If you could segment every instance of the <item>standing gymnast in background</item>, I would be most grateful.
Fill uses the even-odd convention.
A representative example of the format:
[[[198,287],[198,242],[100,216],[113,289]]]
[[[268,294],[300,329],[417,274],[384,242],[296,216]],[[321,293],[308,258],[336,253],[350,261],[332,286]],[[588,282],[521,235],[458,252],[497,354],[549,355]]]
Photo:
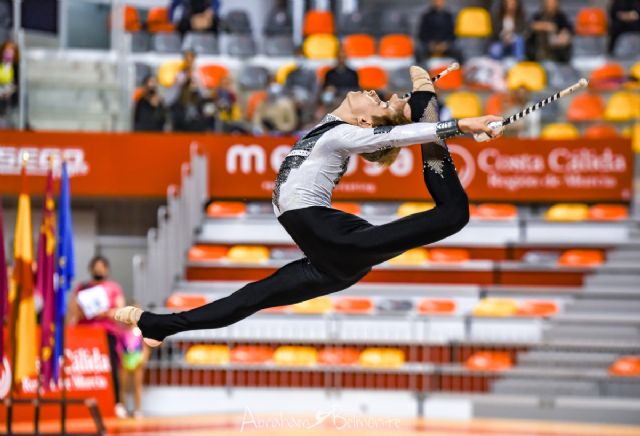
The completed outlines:
[[[432,82],[427,72],[415,65],[410,70],[414,90],[409,98],[400,98],[395,94],[387,101],[380,100],[374,91],[350,92],[340,106],[297,142],[283,161],[277,177],[272,202],[279,221],[307,257],[289,263],[264,279],[250,283],[228,296],[192,310],[170,314],[156,314],[130,306],[119,310],[114,317],[121,322],[139,327],[148,345],[157,346],[168,336],[183,331],[226,327],[264,308],[292,304],[345,289],[356,283],[370,271],[372,266],[382,263],[410,249],[441,240],[459,231],[467,224],[469,217],[468,198],[461,185],[444,139],[455,135],[484,133],[492,137],[501,131],[492,130],[488,124],[503,118],[492,116],[438,122],[438,105]],[[413,214],[382,225],[373,225],[357,216],[331,208],[332,191],[346,170],[350,157],[358,153],[367,160],[391,165],[402,147],[422,143],[423,174],[425,183],[436,205],[434,209]]]

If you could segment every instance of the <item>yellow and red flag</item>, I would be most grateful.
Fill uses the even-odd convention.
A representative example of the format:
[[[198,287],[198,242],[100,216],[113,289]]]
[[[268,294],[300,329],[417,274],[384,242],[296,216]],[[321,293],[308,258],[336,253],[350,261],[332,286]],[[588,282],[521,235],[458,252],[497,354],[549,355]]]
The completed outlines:
[[[9,339],[14,345],[14,353],[12,357],[14,381],[18,385],[24,378],[36,375],[37,344],[36,335],[36,311],[35,307],[32,264],[33,260],[33,252],[30,198],[28,194],[26,173],[24,163],[22,169],[22,186],[18,201],[18,208],[14,240],[14,267],[11,282],[10,299],[11,314],[9,328]]]

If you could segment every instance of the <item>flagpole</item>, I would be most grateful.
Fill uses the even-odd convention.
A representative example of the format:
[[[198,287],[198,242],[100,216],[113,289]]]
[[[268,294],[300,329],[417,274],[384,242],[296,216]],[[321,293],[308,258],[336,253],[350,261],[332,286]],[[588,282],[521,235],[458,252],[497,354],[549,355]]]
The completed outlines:
[[[65,360],[65,347],[66,325],[66,310],[65,315],[62,319],[61,327],[62,329],[60,339],[60,349],[61,351],[59,367],[61,373],[60,376],[62,382],[61,395],[61,424],[60,426],[62,434],[66,434],[67,397],[67,384]],[[63,306],[67,303],[65,294],[57,300],[62,302]],[[62,163],[63,169],[66,164],[66,159],[63,159]],[[65,292],[62,287],[57,290],[60,291]],[[62,225],[62,223],[58,223],[58,225]],[[62,208],[62,205],[58,206]]]

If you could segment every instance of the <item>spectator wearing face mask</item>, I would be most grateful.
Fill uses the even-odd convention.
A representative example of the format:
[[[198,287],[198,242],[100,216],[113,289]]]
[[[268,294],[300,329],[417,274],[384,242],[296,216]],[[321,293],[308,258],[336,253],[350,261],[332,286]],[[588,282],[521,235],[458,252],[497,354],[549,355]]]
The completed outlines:
[[[189,31],[218,33],[219,23],[220,0],[171,0],[169,7],[169,13],[171,20],[176,26],[179,32],[183,34]]]
[[[114,318],[115,311],[125,305],[124,294],[119,284],[114,281],[109,280],[109,260],[99,255],[90,260],[89,267],[91,279],[77,286],[69,302],[68,319],[69,324],[87,325],[104,329],[107,338],[112,375],[112,382],[114,393],[114,398],[120,399],[120,378],[121,358],[123,331]],[[117,417],[127,417],[127,411],[123,404],[117,403],[115,407]]]
[[[11,119],[13,110],[18,104],[19,65],[19,53],[17,45],[11,40],[6,40],[0,47],[0,128],[8,128],[12,127],[14,123]]]
[[[140,98],[136,102],[134,113],[134,131],[163,131],[166,119],[166,113],[163,101],[157,90],[157,81],[152,75],[148,75],[143,81]]]

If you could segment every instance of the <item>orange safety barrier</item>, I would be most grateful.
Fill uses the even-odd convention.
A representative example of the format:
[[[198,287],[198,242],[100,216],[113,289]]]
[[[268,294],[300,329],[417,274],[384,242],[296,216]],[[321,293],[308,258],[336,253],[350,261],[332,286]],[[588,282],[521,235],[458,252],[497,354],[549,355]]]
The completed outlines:
[[[511,204],[489,203],[483,203],[474,208],[472,212],[470,208],[471,216],[476,219],[487,220],[508,220],[517,218],[518,214],[518,210],[516,206]]]
[[[555,302],[551,301],[524,301],[517,309],[516,315],[523,316],[529,316],[544,317],[553,315],[557,313],[558,308]]]
[[[563,253],[558,260],[558,265],[569,267],[593,267],[601,265],[604,261],[604,256],[602,251],[598,250],[589,250],[571,249],[573,250],[568,250]]]
[[[326,347],[319,352],[318,359],[318,363],[326,365],[354,365],[358,363],[360,354],[357,349],[349,347],[340,348],[334,347]]]
[[[206,212],[208,217],[217,218],[240,217],[246,215],[246,205],[244,202],[222,201],[215,201],[208,205]]]
[[[387,85],[388,78],[385,70],[376,66],[360,67],[357,72],[358,73],[359,83],[360,88],[367,90],[372,89],[376,90],[380,89],[384,89]]]
[[[176,292],[169,297],[166,302],[166,307],[170,309],[187,310],[202,306],[208,303],[207,298],[203,295],[193,294],[189,294]]]
[[[270,347],[266,346],[243,345],[234,347],[231,351],[230,358],[233,363],[255,364],[260,364],[265,363],[271,360],[274,352]]]
[[[640,377],[640,356],[621,356],[610,366],[608,371],[611,375],[627,377]]]
[[[379,55],[384,58],[394,58],[413,57],[414,55],[413,39],[407,35],[401,34],[391,34],[383,37],[380,42]]]
[[[624,69],[620,64],[614,63],[609,63],[594,69],[591,73],[589,83],[590,88],[602,90],[611,90],[619,88],[626,79],[626,74]]]
[[[629,212],[627,207],[623,205],[611,204],[594,204],[589,208],[588,215],[589,220],[603,220],[607,221],[624,220],[629,218]]]
[[[225,66],[219,65],[204,65],[199,67],[198,71],[201,83],[206,88],[214,88],[218,86],[222,78],[228,76],[229,72]]]
[[[345,37],[342,44],[344,50],[347,58],[356,58],[367,57],[375,55],[376,45],[374,38],[369,35],[363,34],[353,34]]]
[[[154,7],[149,10],[147,17],[147,29],[150,33],[167,32],[171,32],[175,31],[175,25],[169,21],[168,10],[166,7]]]
[[[447,264],[456,263],[462,263],[466,262],[470,260],[470,254],[467,249],[457,248],[435,248],[430,250],[429,251],[429,261],[433,263],[443,263]]]
[[[574,97],[569,106],[566,115],[568,120],[576,122],[589,121],[598,121],[602,119],[605,108],[605,104],[601,96],[596,94],[586,93],[584,94],[580,94]]]
[[[329,11],[311,10],[304,16],[303,32],[304,36],[320,33],[328,33],[332,34],[335,33],[334,20],[333,14]]]
[[[418,313],[427,314],[450,314],[456,312],[456,301],[449,299],[424,299],[419,302],[417,309]]]
[[[476,371],[502,371],[511,368],[513,365],[510,355],[506,352],[481,351],[473,354],[469,357],[465,363],[465,368]]]
[[[446,90],[457,90],[461,88],[463,84],[463,68],[458,69],[450,72],[445,76],[440,79],[436,82],[434,84],[437,89]],[[448,65],[441,65],[429,71],[430,76],[434,77],[446,69]]]
[[[370,298],[341,297],[333,301],[333,308],[335,312],[356,314],[354,313],[368,313],[372,312],[373,308],[373,303]]]
[[[188,261],[201,261],[220,260],[226,258],[228,252],[228,248],[224,246],[212,245],[195,245],[190,248],[188,254]]]
[[[333,202],[331,208],[339,210],[348,213],[352,214],[357,215],[360,213],[361,209],[360,204],[353,202]]]
[[[576,26],[575,30],[577,35],[586,36],[604,36],[607,32],[607,19],[605,10],[598,8],[583,8],[578,13],[576,17]]]
[[[615,126],[609,124],[597,123],[599,124],[594,124],[586,128],[583,135],[586,138],[616,138],[620,136]]]

